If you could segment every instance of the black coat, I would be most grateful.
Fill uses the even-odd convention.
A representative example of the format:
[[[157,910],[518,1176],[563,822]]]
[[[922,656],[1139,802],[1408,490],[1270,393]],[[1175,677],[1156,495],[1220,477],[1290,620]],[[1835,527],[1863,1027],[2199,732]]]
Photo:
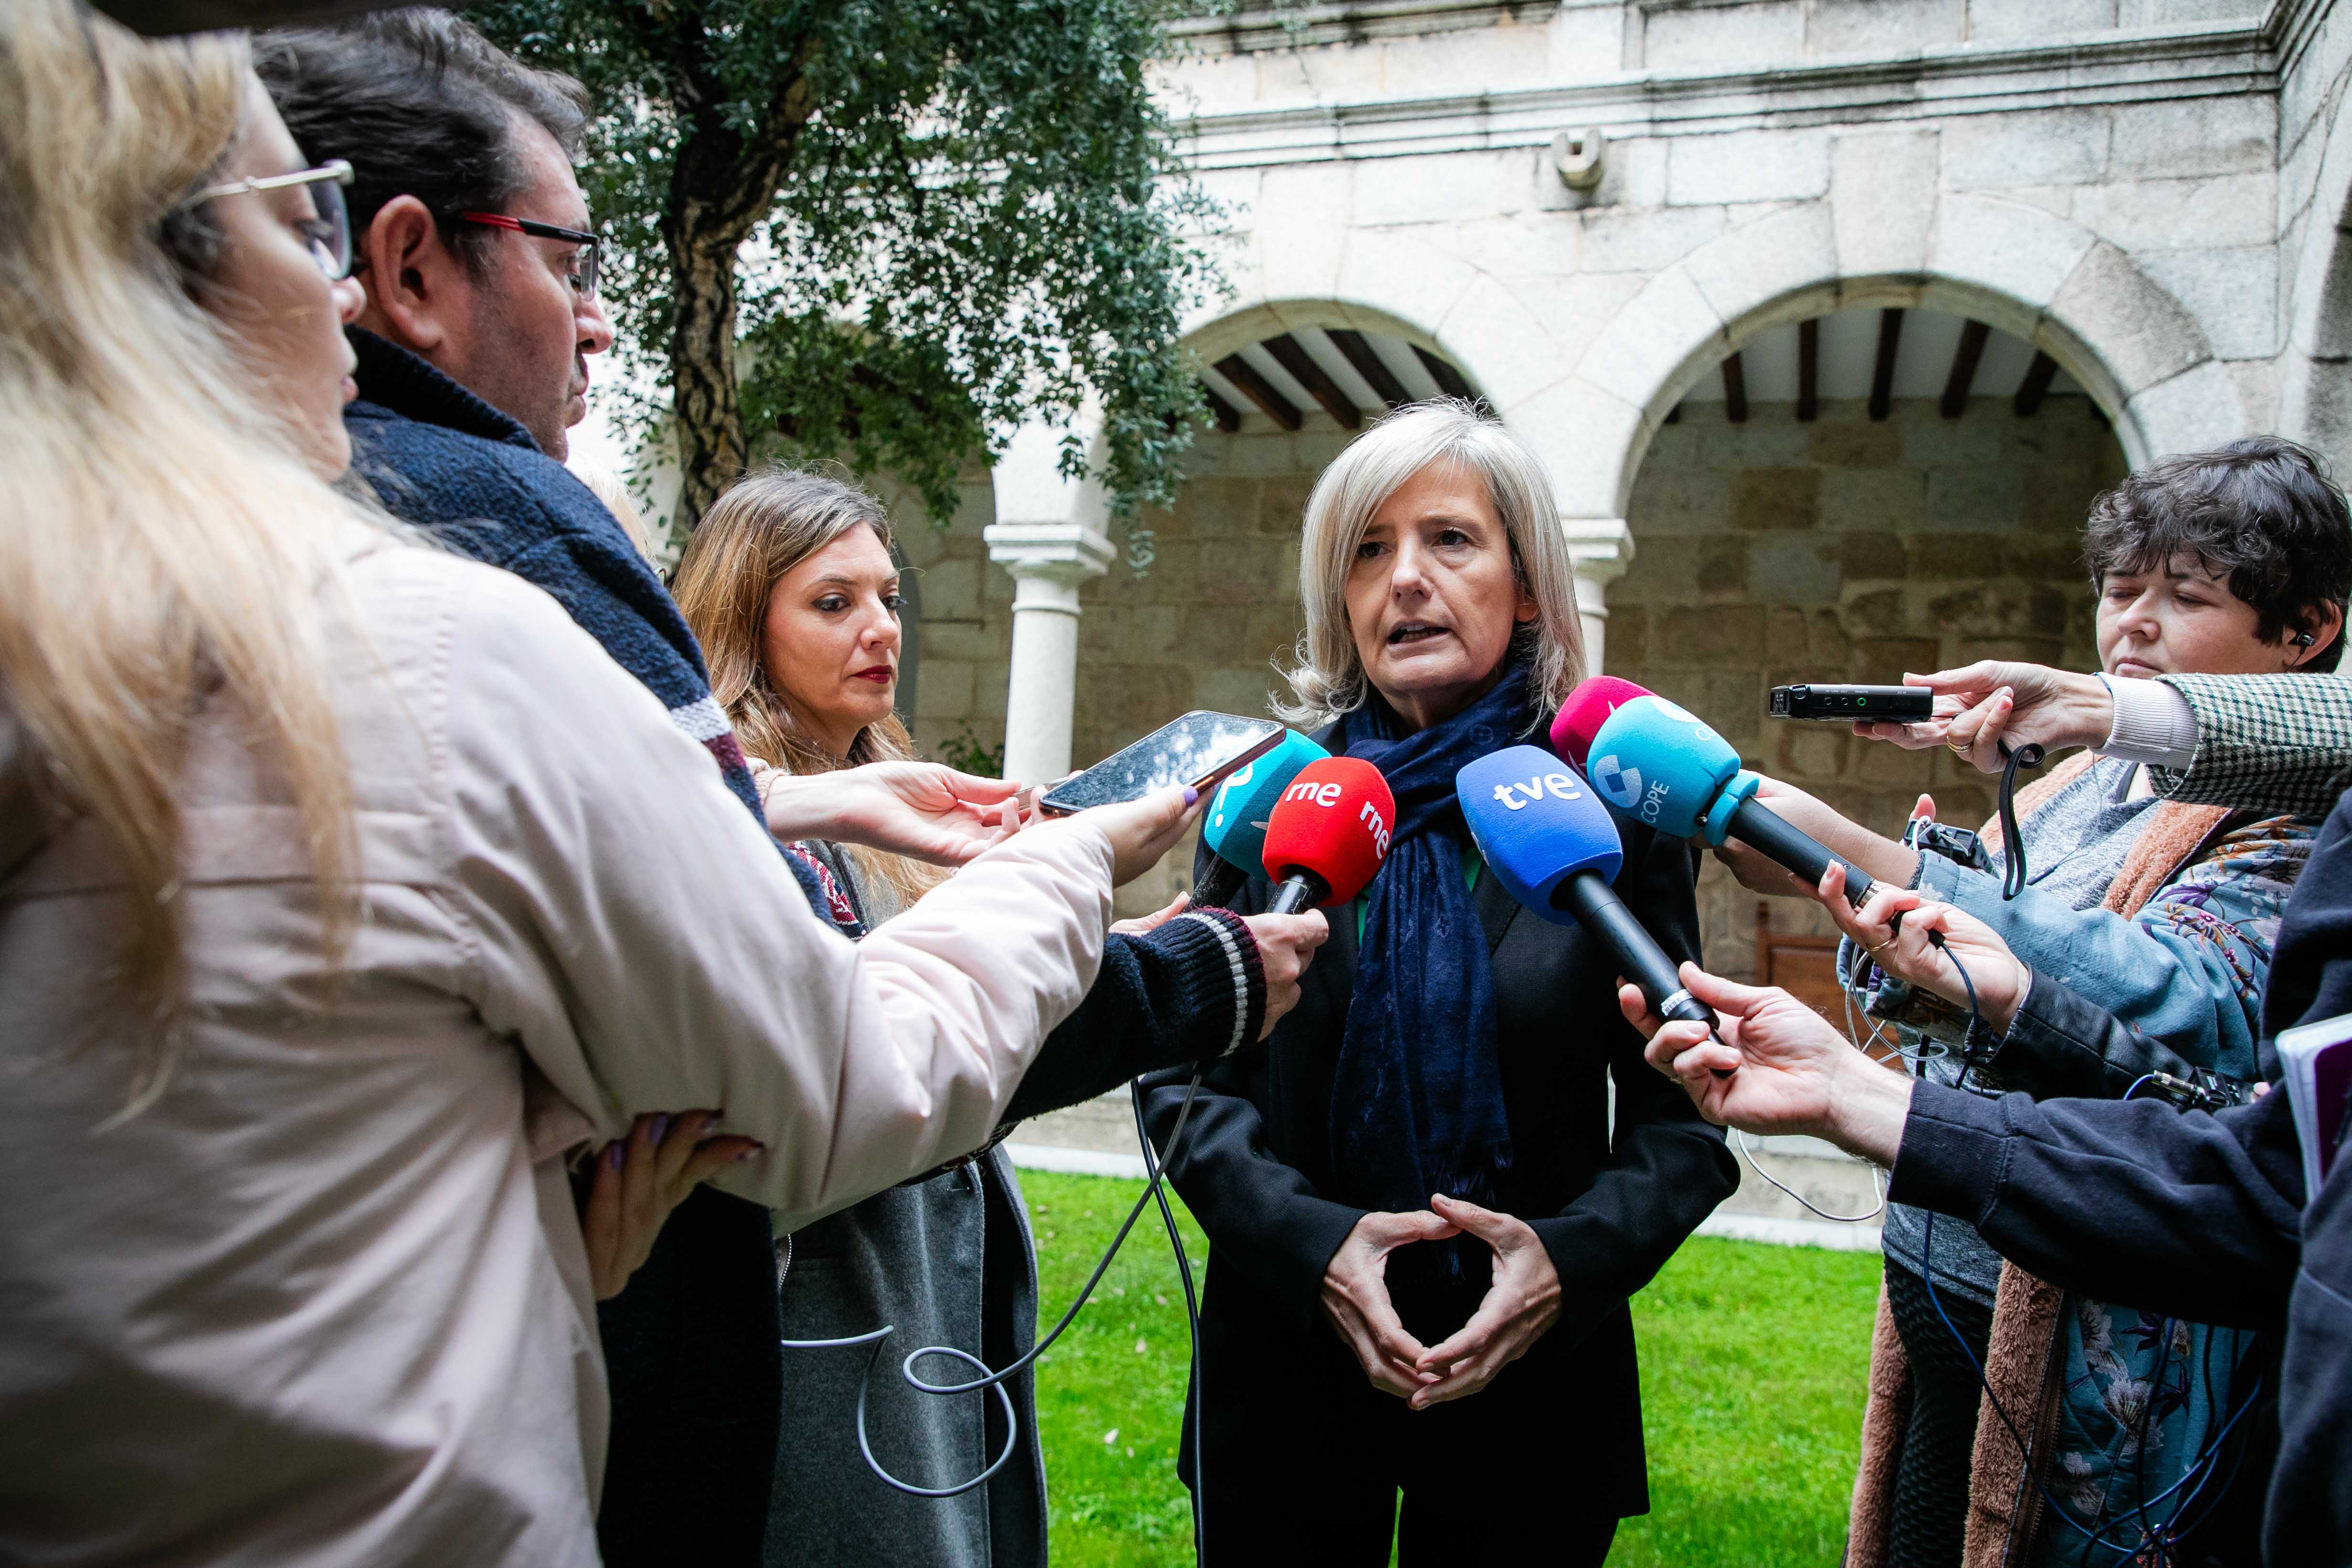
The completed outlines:
[[[2274,1566],[2352,1563],[2352,1155],[2344,1151],[2345,1128],[2322,1129],[2338,1150],[2323,1188],[2307,1205],[2290,1104],[2284,1089],[2222,1113],[2180,1112],[2152,1100],[2039,1101],[2017,1092],[1992,1100],[1924,1081],[1916,1086],[1892,1177],[1890,1198],[1967,1219],[2001,1255],[2064,1289],[2181,1319],[2285,1332],[2276,1375],[2278,1454],[2263,1524],[2265,1561]],[[2352,1013],[2352,796],[2330,816],[2286,910],[2263,1002],[2265,1073],[2276,1076],[2270,1042],[2283,1026]],[[2093,1055],[2119,1060],[2145,1051],[2128,1026],[2038,974],[2028,1006]]]
[[[1283,1478],[1297,1508],[1377,1506],[1393,1484],[1438,1518],[1527,1485],[1565,1522],[1645,1512],[1647,1496],[1634,1342],[1627,1302],[1737,1184],[1737,1168],[1718,1130],[1701,1121],[1680,1089],[1641,1062],[1642,1041],[1616,1005],[1614,965],[1580,928],[1557,926],[1524,910],[1482,869],[1473,898],[1492,953],[1501,1076],[1514,1152],[1514,1168],[1499,1176],[1500,1205],[1537,1230],[1561,1278],[1560,1316],[1553,1328],[1481,1393],[1417,1413],[1371,1385],[1321,1312],[1320,1284],[1326,1264],[1364,1212],[1331,1198],[1330,1111],[1334,1074],[1354,978],[1355,910],[1332,910],[1332,934],[1303,982],[1303,999],[1262,1047],[1217,1063],[1198,1095],[1170,1174],[1211,1241],[1198,1371],[1212,1539],[1234,1540],[1235,1504],[1266,1477]],[[1684,845],[1633,829],[1617,891],[1675,959],[1699,957],[1691,859]],[[1470,1277],[1449,1284],[1431,1269],[1391,1270],[1393,1298],[1409,1331],[1433,1345],[1465,1321],[1487,1285],[1483,1259]],[[1190,1076],[1179,1070],[1145,1080],[1153,1142],[1165,1145]],[[1605,1068],[1616,1079],[1615,1148],[1611,1147]],[[1234,907],[1262,909],[1266,885],[1254,882]],[[1188,1483],[1200,1472],[1188,1419],[1184,1467]],[[1328,1487],[1301,1474],[1302,1462],[1325,1469]],[[1352,1483],[1370,1474],[1378,1479],[1370,1495]]]

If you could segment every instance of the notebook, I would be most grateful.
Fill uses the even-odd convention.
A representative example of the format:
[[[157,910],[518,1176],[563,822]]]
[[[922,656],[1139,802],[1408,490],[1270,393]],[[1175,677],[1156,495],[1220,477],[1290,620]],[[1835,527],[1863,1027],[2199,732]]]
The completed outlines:
[[[2301,1150],[2307,1204],[2315,1200],[2331,1165],[2344,1125],[2347,1103],[2352,1103],[2352,1013],[2286,1029],[2275,1040]]]

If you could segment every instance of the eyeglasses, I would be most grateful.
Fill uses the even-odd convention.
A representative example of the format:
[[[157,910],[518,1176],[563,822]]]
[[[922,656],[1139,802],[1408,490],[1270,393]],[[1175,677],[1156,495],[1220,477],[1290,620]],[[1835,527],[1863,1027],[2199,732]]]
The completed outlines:
[[[580,300],[593,300],[596,298],[599,271],[600,239],[596,235],[545,223],[501,215],[469,211],[454,214],[457,221],[500,228],[531,237],[559,241],[581,247],[570,258],[573,265],[565,277]]]
[[[352,184],[354,171],[347,161],[336,159],[314,168],[276,176],[252,178],[215,185],[198,191],[194,199],[199,202],[249,192],[266,192],[309,185],[315,216],[299,225],[314,259],[329,280],[340,280],[350,276],[353,255],[348,206],[341,189]]]

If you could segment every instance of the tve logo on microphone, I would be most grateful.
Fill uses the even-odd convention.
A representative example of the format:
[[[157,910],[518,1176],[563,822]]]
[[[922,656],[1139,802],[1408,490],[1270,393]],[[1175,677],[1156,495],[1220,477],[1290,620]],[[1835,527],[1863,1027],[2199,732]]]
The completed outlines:
[[[1519,811],[1544,798],[1547,794],[1559,800],[1575,800],[1581,795],[1575,782],[1568,773],[1554,770],[1522,780],[1507,780],[1495,784],[1492,797],[1509,810]]]

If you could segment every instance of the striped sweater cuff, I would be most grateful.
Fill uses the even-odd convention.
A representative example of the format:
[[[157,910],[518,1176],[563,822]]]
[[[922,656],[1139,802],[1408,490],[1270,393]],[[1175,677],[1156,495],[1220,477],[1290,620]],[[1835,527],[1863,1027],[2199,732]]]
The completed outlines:
[[[1223,960],[1231,992],[1231,1028],[1229,1036],[1215,1044],[1213,1055],[1223,1057],[1256,1039],[1265,1022],[1266,989],[1262,958],[1254,936],[1241,917],[1221,908],[1190,910],[1175,921],[1197,922],[1213,939]]]

